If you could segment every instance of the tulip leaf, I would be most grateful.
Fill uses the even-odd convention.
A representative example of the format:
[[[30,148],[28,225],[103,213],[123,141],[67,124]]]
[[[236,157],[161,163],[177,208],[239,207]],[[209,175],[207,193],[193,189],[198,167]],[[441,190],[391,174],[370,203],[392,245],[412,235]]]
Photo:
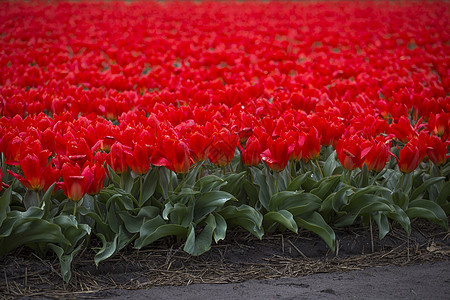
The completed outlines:
[[[329,177],[332,176],[334,171],[339,164],[338,163],[336,159],[336,150],[334,150],[328,157],[326,161],[325,162],[323,169],[323,173],[325,177]]]
[[[387,219],[386,215],[381,212],[377,212],[372,215],[372,216],[376,223],[377,223],[379,234],[379,238],[380,240],[383,239],[390,230],[388,218]]]
[[[372,194],[376,192],[385,192],[392,193],[390,192],[392,191],[387,188],[380,186],[371,185],[363,188],[358,189],[350,198],[350,201],[353,201],[361,197],[363,197],[367,194]]]
[[[76,253],[82,248],[82,244],[81,244],[74,250],[70,253],[65,255],[65,251],[60,247],[54,244],[50,243],[49,242],[48,247],[54,251],[58,257],[60,263],[61,271],[64,280],[67,284],[70,280],[71,276],[71,264]]]
[[[195,183],[194,188],[194,189],[199,191],[203,193],[212,191],[213,190],[218,189],[223,185],[227,183],[221,178],[217,176],[213,175],[208,175],[201,178]]]
[[[245,171],[238,173],[234,173],[226,176],[224,179],[227,183],[220,187],[222,191],[225,191],[236,197],[240,194],[244,181],[246,173]]]
[[[203,194],[196,200],[194,208],[194,220],[197,222],[203,219],[207,215],[219,208],[220,208],[227,202],[231,200],[236,200],[234,196],[227,192],[223,191],[211,191]]]
[[[311,193],[316,195],[321,199],[325,200],[328,195],[332,193],[334,191],[340,180],[341,175],[335,175],[333,176],[324,178],[317,183],[315,188],[311,191]]]
[[[409,199],[407,195],[401,190],[397,190],[392,193],[392,197],[393,203],[399,206],[402,210],[406,210],[408,208],[409,204]]]
[[[100,233],[96,233],[97,237],[101,240],[102,244],[102,248],[97,252],[94,258],[94,261],[97,266],[102,261],[112,256],[116,253],[118,235],[117,234],[115,235],[113,240],[111,241],[107,241],[104,235]]]
[[[228,206],[222,209],[218,212],[227,222],[228,225],[232,227],[235,226],[240,226],[248,231],[254,235],[258,238],[261,239],[263,235],[263,231],[262,226],[263,216],[256,210],[254,208],[244,204],[238,207],[232,206]]]
[[[406,211],[406,213],[410,219],[415,218],[424,218],[429,220],[441,226],[446,229],[448,229],[448,220],[446,214],[442,208],[437,204],[429,200],[419,199],[411,201],[409,207]]]
[[[378,196],[367,194],[363,194],[355,198],[351,198],[349,203],[347,206],[343,207],[343,211],[347,212],[347,214],[340,218],[335,225],[339,227],[348,226],[354,223],[355,219],[360,216],[373,213],[379,211],[391,211],[393,210],[388,200],[385,199]]]
[[[213,214],[209,214],[209,215],[206,219],[206,224],[201,232],[197,236],[195,233],[195,224],[193,223],[189,226],[187,239],[183,250],[188,253],[195,256],[201,255],[207,251],[211,248],[212,236],[216,227],[216,223],[215,218]]]
[[[121,182],[121,180],[119,175],[112,169],[110,165],[107,165],[108,172],[109,176],[111,179],[113,183],[116,187],[121,188],[120,180]]]
[[[181,225],[185,227],[188,227],[194,219],[194,212],[193,207],[192,205],[186,206],[187,205],[181,203],[177,203],[174,205],[170,203],[167,203],[165,208],[163,212],[163,217],[166,221],[170,219],[170,223],[172,224],[176,224]]]
[[[332,205],[333,209],[335,212],[339,212],[343,206],[348,204],[349,200],[349,192],[352,188],[351,186],[345,185],[337,191],[332,200]]]
[[[332,251],[335,251],[335,233],[331,227],[327,224],[321,215],[317,212],[313,212],[312,214],[307,217],[296,217],[295,220],[299,227],[301,227],[311,231],[317,234],[322,238]]]
[[[265,214],[264,217],[263,224],[264,222],[264,228],[270,228],[276,223],[278,223],[282,225],[288,229],[296,233],[298,232],[298,228],[293,216],[289,211],[285,210],[282,210],[278,211],[272,211]]]
[[[68,241],[61,231],[61,228],[57,225],[42,219],[26,218],[25,219],[21,219],[14,223],[14,227],[9,236],[5,237],[0,240],[0,255],[4,254],[20,246],[38,242],[62,244],[65,245],[70,245],[70,241]]]
[[[305,190],[305,191],[309,192],[316,183],[311,177],[311,172],[309,171],[299,176],[298,176],[287,186],[286,190],[291,191]]]
[[[395,221],[400,224],[407,233],[409,235],[411,232],[411,226],[410,219],[406,213],[402,208],[397,205],[394,204],[393,206],[395,210],[395,212],[389,212],[385,215],[389,218]]]
[[[433,177],[429,179],[428,179],[412,192],[412,194],[410,198],[410,200],[414,200],[418,198],[431,186],[435,184],[444,179],[446,178],[444,177]]]
[[[258,191],[255,186],[254,184],[247,180],[245,180],[243,186],[245,191],[247,195],[249,200],[249,204],[253,207],[258,207],[259,201],[258,195]]]
[[[450,198],[450,181],[446,181],[443,185],[436,200],[437,203],[442,206],[448,203],[448,199]]]
[[[215,218],[216,226],[214,230],[214,239],[217,244],[220,240],[224,240],[226,235],[227,225],[226,221],[225,220],[221,215],[217,213],[213,213],[213,214]]]
[[[145,204],[153,195],[156,189],[157,184],[159,175],[158,170],[157,168],[153,168],[145,177],[143,181],[141,204]]]
[[[310,193],[296,192],[288,191],[284,191],[276,194],[271,197],[270,207],[271,211],[287,210],[294,215],[294,216],[311,212],[316,210],[320,208],[321,204],[321,199],[315,195]]]
[[[7,189],[6,189],[2,196],[0,198],[0,229],[4,220],[6,219],[8,211],[9,211],[9,207],[11,200],[12,189],[12,185]]]
[[[145,246],[150,244],[159,239],[168,236],[175,235],[181,237],[186,237],[187,233],[187,228],[183,226],[176,224],[166,224],[163,219],[159,215],[153,219],[148,221],[143,224],[140,230],[139,235],[134,244],[134,248],[140,249]]]
[[[256,168],[251,168],[251,171],[256,185],[259,189],[259,200],[262,206],[267,210],[269,210],[269,204],[271,195],[271,191],[268,184],[267,183],[266,178],[262,171]]]
[[[364,163],[361,169],[360,175],[360,179],[359,186],[361,187],[365,187],[369,185],[369,171],[367,165]]]

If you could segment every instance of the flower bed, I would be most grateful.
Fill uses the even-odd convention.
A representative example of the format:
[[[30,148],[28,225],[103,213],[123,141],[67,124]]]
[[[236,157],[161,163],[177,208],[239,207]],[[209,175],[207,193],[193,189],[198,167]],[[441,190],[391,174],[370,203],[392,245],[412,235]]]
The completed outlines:
[[[332,227],[378,225],[379,238],[383,238],[395,222],[409,234],[411,218],[424,218],[448,228],[450,186],[448,153],[450,128],[448,15],[446,3],[397,2],[241,3],[203,2],[1,2],[0,7],[0,112],[1,190],[0,213],[0,253],[5,254],[25,244],[44,256],[50,249],[59,257],[65,281],[71,279],[70,265],[74,255],[96,238],[101,244],[94,258],[96,265],[129,245],[139,249],[167,236],[176,236],[188,254],[199,255],[224,238],[228,229],[239,225],[260,239],[266,233],[304,228],[318,234],[334,251],[336,238]]]

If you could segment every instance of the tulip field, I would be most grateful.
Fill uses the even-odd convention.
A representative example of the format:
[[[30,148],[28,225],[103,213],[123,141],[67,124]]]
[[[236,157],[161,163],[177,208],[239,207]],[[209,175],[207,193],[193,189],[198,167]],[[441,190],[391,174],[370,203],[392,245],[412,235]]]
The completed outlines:
[[[308,230],[320,236],[333,251],[336,247],[335,227],[361,226],[375,230],[381,240],[395,225],[410,234],[412,221],[420,217],[447,229],[450,210],[450,67],[450,8],[448,2],[382,1],[267,2],[39,1],[0,1],[0,256],[25,246],[41,256],[58,256],[64,280],[70,280],[72,258],[85,248],[95,252],[96,265],[127,248],[142,249],[163,238],[183,245],[183,250],[192,255],[201,255],[225,238],[228,230],[238,226],[259,238],[275,232]]]

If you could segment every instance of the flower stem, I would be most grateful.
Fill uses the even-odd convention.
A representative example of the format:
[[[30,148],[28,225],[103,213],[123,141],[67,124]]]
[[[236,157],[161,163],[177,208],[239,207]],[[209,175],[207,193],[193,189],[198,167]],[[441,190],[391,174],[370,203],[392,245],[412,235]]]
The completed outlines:
[[[169,170],[169,178],[170,176],[169,181],[169,188],[168,186],[169,190],[169,195],[173,194],[172,193],[172,172],[173,171]]]
[[[77,206],[77,202],[74,202],[74,209],[73,214],[75,217],[76,219]]]
[[[94,203],[102,220],[103,220],[103,215],[98,204],[97,197],[97,195],[95,195],[93,196],[94,200]]]
[[[324,178],[324,176],[318,161],[318,159],[315,159],[315,162],[318,168],[321,175],[321,178]]]
[[[278,186],[279,176],[279,172],[277,172],[276,178],[275,189],[274,193],[277,193],[278,191]]]
[[[201,164],[199,168],[198,177],[197,181],[198,180],[200,180],[201,176],[201,175],[203,164]]]
[[[288,176],[289,181],[288,183],[289,185],[292,180],[291,171],[292,173],[292,164],[295,162],[292,160],[290,161],[289,162],[289,171],[288,169],[289,173],[289,178]]]
[[[39,191],[36,191],[36,194],[38,206],[40,206],[40,202]]]
[[[139,201],[138,203],[140,208],[142,206],[142,202],[143,186],[143,178],[142,173],[139,177],[140,181],[140,188]]]
[[[348,170],[348,184],[351,185],[351,176],[352,170]]]

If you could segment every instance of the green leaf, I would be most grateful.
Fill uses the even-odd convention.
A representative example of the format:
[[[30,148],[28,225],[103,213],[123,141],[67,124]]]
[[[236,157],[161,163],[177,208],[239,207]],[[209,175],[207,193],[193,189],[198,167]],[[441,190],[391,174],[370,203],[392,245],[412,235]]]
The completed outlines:
[[[146,203],[153,195],[156,189],[157,183],[158,183],[159,173],[157,168],[153,168],[145,177],[143,181],[142,196],[142,204]]]
[[[99,237],[102,243],[102,247],[96,254],[94,258],[94,261],[97,266],[102,261],[107,259],[112,256],[116,253],[118,235],[117,234],[115,235],[113,240],[111,241],[107,241],[104,235],[100,233],[96,233],[97,237]]]
[[[254,184],[247,180],[245,180],[243,184],[244,189],[247,195],[249,200],[249,204],[253,207],[257,207],[259,200],[258,190],[256,188]]]
[[[117,211],[114,202],[112,202],[107,210],[107,214],[106,219],[107,219],[107,223],[111,229],[114,233],[118,234],[119,230],[119,220]]]
[[[261,170],[252,167],[250,169],[253,175],[253,177],[255,181],[255,185],[259,188],[259,201],[264,208],[268,210],[269,210],[269,203],[271,195],[271,191],[268,184],[267,183],[265,175],[263,174]]]
[[[317,183],[315,188],[311,191],[311,193],[317,195],[319,198],[324,200],[330,194],[334,191],[340,180],[341,175],[333,175],[335,176],[328,177],[321,180]]]
[[[216,226],[214,230],[214,239],[217,244],[220,240],[224,240],[226,235],[227,225],[226,221],[225,220],[221,215],[217,213],[213,213],[213,214],[215,218]]]
[[[450,181],[446,181],[443,185],[436,200],[437,203],[442,206],[443,205],[447,204],[450,197]]]
[[[224,179],[227,183],[220,187],[222,191],[225,191],[236,197],[238,196],[241,191],[241,189],[243,185],[246,173],[244,170],[243,172],[237,173],[233,173],[229,175],[227,175]]]
[[[336,158],[336,150],[334,150],[329,156],[325,162],[323,169],[323,173],[325,177],[329,177],[332,176],[334,171],[339,164],[337,163]]]
[[[394,204],[393,206],[395,210],[394,212],[389,212],[385,215],[389,218],[399,223],[407,233],[409,235],[411,232],[411,228],[410,219],[404,210],[397,205]]]
[[[378,196],[367,194],[362,194],[355,198],[351,198],[349,204],[342,209],[348,213],[340,218],[335,225],[339,227],[348,226],[354,223],[355,219],[360,216],[380,211],[392,211],[389,201],[385,199]]]
[[[53,243],[66,245],[70,245],[70,241],[63,235],[59,226],[42,219],[32,219],[24,218],[26,219],[21,219],[14,223],[14,226],[10,233],[10,235],[5,237],[0,240],[0,255],[4,254],[20,246],[38,242]]]
[[[399,206],[402,210],[406,210],[408,208],[409,204],[409,199],[407,195],[401,190],[397,190],[392,193],[392,197],[393,203]]]
[[[189,227],[188,232],[188,236],[183,250],[188,253],[192,255],[197,256],[202,254],[208,251],[211,247],[212,236],[216,227],[215,217],[211,213],[206,220],[206,224],[201,233],[196,236],[195,231],[195,225],[193,222]]]
[[[435,184],[444,179],[446,178],[444,177],[434,177],[427,180],[412,192],[412,194],[410,198],[410,200],[413,200],[419,198],[428,188],[434,184]]]
[[[385,214],[384,214],[381,212],[377,212],[372,215],[372,216],[375,221],[377,224],[379,231],[379,238],[380,240],[384,238],[389,231],[390,230],[389,225],[388,219]]]
[[[116,187],[121,188],[120,183],[120,176],[117,174],[115,172],[109,165],[107,165],[108,173],[113,183]]]
[[[332,200],[332,205],[333,209],[335,212],[339,212],[343,206],[348,204],[349,202],[349,192],[352,188],[351,186],[345,185],[337,191]]]
[[[159,239],[168,236],[175,235],[179,237],[186,237],[187,233],[187,228],[183,226],[176,224],[165,224],[161,217],[156,217],[155,219],[147,221],[141,228],[139,238],[135,240],[134,246],[136,249],[140,249],[145,246],[150,244]]]
[[[413,218],[424,218],[436,223],[441,226],[447,230],[448,228],[448,220],[446,215],[443,209],[436,203],[429,200],[419,199],[411,201],[409,207],[406,211],[406,213],[410,219]]]
[[[7,189],[6,189],[2,196],[0,198],[0,227],[5,219],[9,210],[9,206],[11,201],[12,185]]]
[[[51,210],[52,206],[51,196],[56,185],[56,181],[55,183],[53,183],[45,193],[41,200],[41,208],[43,208],[45,212],[45,214],[43,215],[47,216]],[[0,223],[1,225],[1,221]]]
[[[263,224],[264,222],[264,228],[271,228],[273,224],[278,223],[282,225],[288,229],[296,233],[298,232],[298,228],[296,223],[294,220],[293,216],[289,211],[285,210],[282,210],[278,211],[272,211],[265,214],[264,217]]]
[[[369,185],[369,171],[367,165],[364,163],[362,167],[360,175],[360,179],[359,186],[361,187],[365,187]]]
[[[204,217],[217,209],[222,207],[225,203],[231,200],[236,200],[233,195],[224,191],[211,191],[203,194],[196,200],[194,208],[194,221],[198,222],[204,218]]]
[[[69,254],[65,254],[64,250],[60,247],[54,244],[51,243],[47,246],[55,252],[59,259],[61,270],[62,275],[65,282],[67,283],[70,281],[71,275],[71,264],[76,253],[82,248],[82,244],[81,244],[74,250],[70,253]]]
[[[392,191],[387,188],[380,186],[371,185],[363,188],[358,189],[355,193],[351,196],[350,201],[353,201],[368,194],[372,194],[376,192],[385,192],[392,193],[390,192]]]
[[[310,193],[296,192],[288,191],[284,191],[273,195],[270,201],[269,207],[271,211],[287,210],[293,214],[294,216],[311,212],[320,208],[321,204],[321,199],[315,195]]]
[[[167,203],[165,208],[163,212],[163,218],[167,220],[171,219],[170,220],[170,223],[175,224],[181,225],[185,227],[188,227],[194,219],[194,213],[193,206],[191,205],[187,206],[181,203],[177,203],[174,205],[170,204],[172,203]]]
[[[287,186],[286,190],[289,191],[296,191],[304,189],[308,191],[311,189],[306,189],[305,186],[307,186],[311,188],[316,182],[311,178],[311,172],[309,171],[299,176],[298,176]]]
[[[195,183],[194,188],[194,189],[199,191],[203,193],[218,189],[223,185],[227,183],[221,178],[214,175],[208,175],[201,178]]]
[[[309,216],[305,218],[297,217],[296,216],[295,220],[299,227],[301,227],[311,231],[319,235],[326,243],[332,251],[335,251],[335,234],[333,230],[325,221],[321,215],[317,212],[314,212]]]
[[[262,226],[263,216],[256,210],[254,208],[244,204],[238,207],[232,206],[228,206],[224,208],[218,212],[227,222],[229,226],[240,226],[248,231],[254,235],[258,238],[261,239],[263,235],[263,231]]]

